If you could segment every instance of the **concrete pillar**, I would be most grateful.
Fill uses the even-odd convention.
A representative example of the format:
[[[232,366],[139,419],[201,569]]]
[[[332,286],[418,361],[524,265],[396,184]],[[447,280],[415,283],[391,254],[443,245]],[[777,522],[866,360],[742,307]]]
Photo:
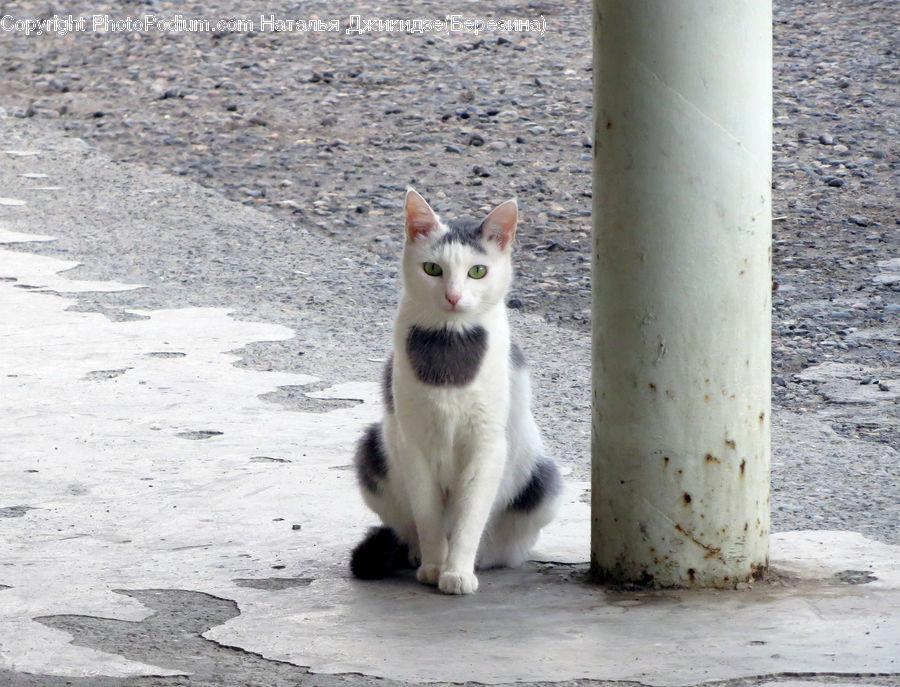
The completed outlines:
[[[771,274],[770,264],[771,76],[771,3],[706,0],[594,0],[594,152],[592,567],[601,580],[670,586],[723,587],[760,575],[767,567],[769,526],[770,346]]]

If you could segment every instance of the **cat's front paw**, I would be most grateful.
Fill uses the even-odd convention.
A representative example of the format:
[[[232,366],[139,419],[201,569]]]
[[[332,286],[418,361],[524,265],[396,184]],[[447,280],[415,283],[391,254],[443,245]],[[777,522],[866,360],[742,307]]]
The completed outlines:
[[[476,592],[479,586],[478,579],[475,574],[471,573],[461,572],[445,571],[440,575],[438,585],[441,592],[448,594],[470,594]]]
[[[437,585],[441,576],[440,566],[433,564],[421,564],[417,571],[417,579],[421,582],[432,586]]]

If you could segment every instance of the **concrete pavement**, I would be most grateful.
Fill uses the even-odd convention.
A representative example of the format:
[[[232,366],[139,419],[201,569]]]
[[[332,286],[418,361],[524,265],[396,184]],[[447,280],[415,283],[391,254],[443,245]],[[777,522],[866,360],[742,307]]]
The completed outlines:
[[[350,462],[358,430],[380,415],[378,376],[390,323],[391,283],[374,281],[393,266],[375,264],[190,184],[139,167],[113,164],[76,141],[18,122],[0,152],[0,338],[0,549],[0,683],[56,685],[55,678],[107,678],[117,685],[146,675],[190,685],[193,650],[171,638],[199,634],[220,653],[206,662],[226,666],[215,684],[275,684],[286,667],[299,666],[295,682],[330,675],[354,685],[369,675],[399,682],[634,681],[658,686],[747,678],[758,684],[797,674],[814,683],[838,676],[852,684],[900,684],[900,546],[846,532],[783,532],[773,536],[773,579],[746,589],[711,592],[605,590],[588,584],[587,427],[587,340],[523,315],[514,318],[536,373],[542,419],[558,428],[552,441],[569,480],[562,517],[545,532],[533,561],[519,570],[485,572],[478,596],[447,599],[405,577],[381,583],[354,582],[346,569],[347,551],[373,521],[356,494]],[[226,267],[232,254],[201,242],[190,254],[178,255],[184,271],[150,275],[139,258],[125,250],[112,261],[94,248],[115,231],[125,246],[143,224],[165,224],[173,234],[223,230],[224,222],[283,244],[292,259],[285,289],[306,297],[293,327],[271,308],[281,294],[256,294],[253,275]],[[774,416],[775,442],[795,441],[798,429],[809,453],[828,445],[829,459],[855,461],[861,448],[849,439],[838,442],[811,419]],[[199,302],[214,280],[202,272],[207,263],[223,264],[233,286],[219,287],[217,308]],[[155,618],[169,618],[157,646],[143,647],[140,633],[122,633],[120,621],[149,626]],[[228,650],[254,656],[253,670],[227,658]],[[93,170],[90,187],[73,181],[87,165]],[[179,244],[157,243],[160,255]]]

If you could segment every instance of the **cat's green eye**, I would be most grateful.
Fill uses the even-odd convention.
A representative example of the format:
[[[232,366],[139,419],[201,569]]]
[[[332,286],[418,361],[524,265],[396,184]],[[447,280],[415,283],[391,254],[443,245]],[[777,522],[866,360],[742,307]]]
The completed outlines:
[[[483,265],[475,265],[469,269],[468,274],[469,277],[475,279],[480,279],[484,277],[487,273],[487,267]]]
[[[441,276],[443,271],[440,265],[432,262],[426,262],[423,264],[423,268],[426,274],[430,276]]]

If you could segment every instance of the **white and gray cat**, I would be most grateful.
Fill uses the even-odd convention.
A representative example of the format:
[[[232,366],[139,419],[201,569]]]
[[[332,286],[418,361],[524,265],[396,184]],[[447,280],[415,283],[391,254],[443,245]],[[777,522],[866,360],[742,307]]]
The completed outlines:
[[[562,484],[555,464],[545,456],[540,434],[531,412],[528,374],[521,349],[511,341],[505,302],[513,274],[511,256],[518,216],[515,199],[500,204],[483,221],[459,220],[442,221],[420,195],[410,188],[405,199],[406,240],[402,261],[404,287],[394,328],[394,354],[385,371],[383,421],[369,427],[360,441],[355,460],[363,500],[379,515],[385,526],[372,530],[353,552],[350,569],[358,578],[382,578],[397,568],[418,564],[417,579],[450,594],[469,594],[479,588],[474,569],[518,565],[525,560],[541,529],[556,515]]]

